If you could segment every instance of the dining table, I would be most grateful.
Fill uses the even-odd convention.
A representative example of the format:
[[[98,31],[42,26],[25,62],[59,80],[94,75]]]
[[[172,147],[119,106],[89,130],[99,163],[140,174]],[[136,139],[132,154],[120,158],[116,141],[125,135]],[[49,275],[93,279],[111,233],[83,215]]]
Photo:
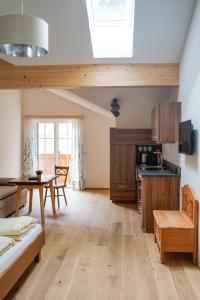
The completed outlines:
[[[45,223],[44,202],[44,197],[43,192],[44,188],[48,185],[50,189],[51,200],[52,204],[53,215],[56,216],[55,199],[53,184],[53,181],[59,176],[57,175],[41,175],[40,177],[32,176],[23,176],[12,180],[8,182],[17,185],[16,213],[15,211],[15,214],[16,218],[19,214],[19,210],[21,205],[21,191],[25,189],[29,190],[29,213],[33,212],[32,211],[33,191],[35,189],[39,190],[40,209],[41,221],[42,227],[45,227]]]

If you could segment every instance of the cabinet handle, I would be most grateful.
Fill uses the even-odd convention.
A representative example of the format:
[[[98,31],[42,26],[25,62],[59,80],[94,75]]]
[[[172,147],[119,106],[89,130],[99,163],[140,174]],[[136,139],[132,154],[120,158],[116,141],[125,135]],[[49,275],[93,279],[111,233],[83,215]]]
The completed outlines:
[[[117,187],[122,188],[127,188],[127,186],[125,185],[120,185]]]

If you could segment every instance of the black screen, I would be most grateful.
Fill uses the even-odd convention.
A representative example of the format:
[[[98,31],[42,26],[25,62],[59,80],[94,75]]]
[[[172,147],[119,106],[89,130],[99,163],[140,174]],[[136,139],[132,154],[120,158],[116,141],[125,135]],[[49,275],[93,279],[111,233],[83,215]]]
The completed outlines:
[[[189,155],[193,154],[193,129],[192,125],[191,120],[187,120],[189,121],[181,122],[179,125],[179,153],[189,154]]]

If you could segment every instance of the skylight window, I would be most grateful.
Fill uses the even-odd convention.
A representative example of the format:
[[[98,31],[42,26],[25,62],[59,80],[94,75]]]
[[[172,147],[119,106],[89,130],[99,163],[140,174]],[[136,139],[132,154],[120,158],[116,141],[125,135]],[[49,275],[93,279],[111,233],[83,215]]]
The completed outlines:
[[[93,58],[107,58],[132,57],[133,45],[133,38],[134,16],[134,12],[135,0],[86,0],[87,7],[91,38],[93,54]]]

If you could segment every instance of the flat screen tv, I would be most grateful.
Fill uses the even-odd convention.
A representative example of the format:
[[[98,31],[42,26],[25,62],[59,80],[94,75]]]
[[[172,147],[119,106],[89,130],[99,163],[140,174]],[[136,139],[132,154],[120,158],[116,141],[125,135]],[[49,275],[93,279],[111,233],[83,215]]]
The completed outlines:
[[[187,120],[189,121],[186,121],[179,123],[179,153],[187,154],[188,155],[192,155],[194,151],[194,132],[193,127],[191,121],[192,120]]]

